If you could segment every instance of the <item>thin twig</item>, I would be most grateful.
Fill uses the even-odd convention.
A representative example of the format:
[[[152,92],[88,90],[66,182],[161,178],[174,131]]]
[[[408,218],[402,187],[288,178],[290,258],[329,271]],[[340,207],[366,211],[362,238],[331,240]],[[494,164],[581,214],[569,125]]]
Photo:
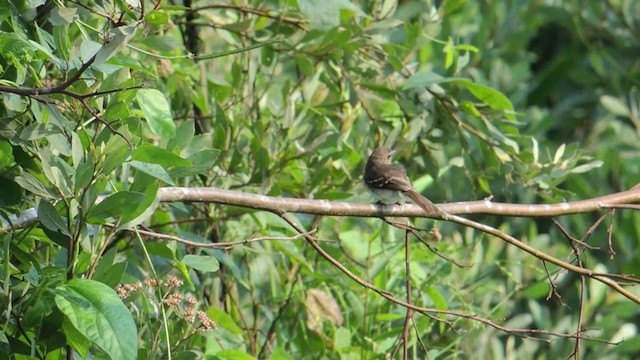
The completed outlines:
[[[469,268],[473,266],[473,264],[463,264],[441,253],[438,249],[434,247],[430,244],[418,233],[418,229],[414,227],[410,224],[406,224],[398,222],[393,221],[383,217],[381,219],[390,225],[405,230],[409,232],[413,235],[429,249],[433,253],[439,257],[451,263],[460,268]]]
[[[538,258],[549,262],[573,272],[595,279],[607,285],[634,302],[640,304],[640,296],[636,295],[624,288],[618,283],[607,277],[597,274],[590,270],[562,261],[523,242],[508,234],[490,226],[461,217],[454,215],[448,215],[450,221],[474,228],[481,231],[495,236],[505,241]]]
[[[232,242],[218,243],[203,243],[187,240],[174,235],[164,234],[148,230],[136,229],[138,230],[130,229],[121,229],[127,231],[135,231],[141,234],[160,239],[171,240],[190,246],[201,248],[210,248],[226,250],[231,249],[236,246],[249,244],[250,243],[264,241],[290,241],[302,239],[305,235],[316,233],[317,229],[312,229],[309,233],[301,234],[289,237],[278,237],[266,236],[241,240]],[[114,227],[114,225],[106,224],[104,225],[108,227]]]
[[[594,341],[614,345],[621,343],[585,336],[581,333],[569,334],[559,333],[546,330],[534,329],[522,329],[510,328],[500,325],[489,319],[473,314],[464,313],[459,311],[421,307],[404,301],[397,298],[390,292],[380,289],[358,277],[330,255],[318,244],[314,238],[310,235],[295,221],[285,213],[277,213],[281,218],[304,237],[311,246],[324,258],[353,280],[365,288],[377,293],[389,301],[401,306],[408,308],[425,315],[430,314],[437,314],[453,316],[467,319],[479,322],[498,330],[510,334],[515,335],[534,340],[550,343],[552,341],[541,336],[551,336],[559,338],[575,338],[579,337],[586,340]],[[444,319],[437,318],[440,322]]]

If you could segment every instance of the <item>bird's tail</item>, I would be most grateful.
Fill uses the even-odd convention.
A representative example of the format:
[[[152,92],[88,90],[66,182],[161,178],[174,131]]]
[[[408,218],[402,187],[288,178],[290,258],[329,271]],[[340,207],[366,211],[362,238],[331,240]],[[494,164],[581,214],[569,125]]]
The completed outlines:
[[[444,214],[444,212],[434,205],[430,200],[418,193],[414,190],[409,190],[403,193],[408,197],[415,203],[425,210],[429,215],[435,215],[441,218]]]

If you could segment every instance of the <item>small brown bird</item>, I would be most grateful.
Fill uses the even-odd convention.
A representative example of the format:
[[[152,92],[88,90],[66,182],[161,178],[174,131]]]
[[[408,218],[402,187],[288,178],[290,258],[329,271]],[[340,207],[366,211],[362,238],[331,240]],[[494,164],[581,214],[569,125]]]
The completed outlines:
[[[414,187],[411,183],[403,167],[391,162],[393,151],[387,147],[383,146],[375,149],[368,159],[365,169],[364,176],[364,182],[367,187],[380,202],[386,204],[401,203],[403,199],[403,195],[409,198],[415,203],[425,210],[428,214],[442,214],[442,211],[438,208],[428,199],[415,191]]]

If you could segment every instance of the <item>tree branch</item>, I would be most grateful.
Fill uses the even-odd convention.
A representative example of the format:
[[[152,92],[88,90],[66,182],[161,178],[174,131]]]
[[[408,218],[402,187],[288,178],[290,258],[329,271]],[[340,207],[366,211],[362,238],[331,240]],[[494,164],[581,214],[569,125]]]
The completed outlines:
[[[158,194],[161,202],[211,202],[277,212],[281,211],[322,215],[341,216],[376,217],[429,217],[447,220],[446,216],[438,217],[434,214],[428,214],[419,206],[412,204],[382,206],[368,203],[335,202],[327,200],[275,197],[209,187],[193,188],[167,187],[159,189]],[[557,204],[519,204],[499,203],[488,200],[441,204],[437,207],[448,214],[466,215],[477,214],[524,217],[548,217],[580,213],[594,212],[617,205],[640,203],[640,187],[634,189],[589,199]]]

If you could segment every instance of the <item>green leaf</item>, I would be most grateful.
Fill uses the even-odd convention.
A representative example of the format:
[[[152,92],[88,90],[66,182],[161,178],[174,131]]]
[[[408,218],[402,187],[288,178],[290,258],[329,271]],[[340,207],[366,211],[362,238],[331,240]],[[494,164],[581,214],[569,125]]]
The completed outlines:
[[[162,166],[155,164],[151,164],[134,160],[128,162],[132,167],[149,175],[166,183],[170,185],[175,185],[174,181],[171,178],[169,174]]]
[[[51,198],[51,199],[55,198],[49,191],[45,186],[45,185],[32,175],[26,172],[16,177],[15,180],[21,187],[30,192],[36,195],[47,198]]]
[[[298,5],[301,11],[309,21],[313,29],[326,30],[338,26],[340,23],[340,10],[342,9],[352,11],[356,16],[366,17],[366,15],[359,7],[347,0],[298,0]]]
[[[122,223],[118,226],[118,230],[133,227],[148,219],[154,212],[159,203],[159,199],[157,196],[158,184],[152,184],[147,186],[144,191],[145,199],[137,204],[137,207],[132,211],[122,218]]]
[[[223,350],[218,352],[215,354],[216,359],[225,360],[253,360],[257,359],[244,351],[235,349],[226,349],[228,350]]]
[[[45,200],[41,200],[37,208],[38,218],[41,224],[50,230],[60,232],[65,235],[70,236],[67,226],[66,222],[61,215],[60,215],[52,204]]]
[[[422,71],[414,74],[407,79],[403,85],[403,89],[407,90],[410,89],[417,88],[428,87],[432,85],[456,81],[462,79],[456,78],[446,78],[438,74],[431,71]]]
[[[164,138],[175,138],[176,126],[172,117],[169,104],[163,94],[159,91],[155,89],[141,89],[137,91],[136,98],[141,109],[149,125],[152,132],[157,135]]]
[[[535,299],[539,299],[549,294],[549,283],[542,281],[540,281],[528,287],[521,293],[524,298]]]
[[[351,332],[348,328],[340,327],[335,333],[334,339],[335,349],[340,352],[347,350],[351,347],[351,336],[352,338]]]
[[[183,121],[178,125],[175,138],[169,140],[165,148],[168,151],[172,151],[177,148],[178,149],[183,149],[188,146],[194,137],[195,133],[195,125],[193,120],[187,120]]]
[[[62,330],[66,337],[68,345],[72,347],[83,358],[87,358],[89,347],[91,343],[89,339],[87,339],[81,331],[76,328],[68,318],[64,318],[62,325]]]
[[[572,173],[583,173],[592,170],[592,169],[601,167],[604,163],[603,161],[599,160],[595,160],[589,163],[577,166],[569,171]]]
[[[201,173],[204,173],[211,169],[216,162],[218,157],[220,153],[220,150],[215,149],[211,150],[203,150],[188,156],[188,160],[194,164],[190,167],[184,167],[172,169],[170,173],[172,177],[176,177],[178,178]]]
[[[22,201],[23,193],[21,187],[16,182],[11,179],[7,178],[3,176],[0,176],[0,189],[3,189],[0,192],[0,207],[5,208],[8,206],[17,205]]]
[[[3,100],[5,107],[9,110],[16,112],[24,112],[27,103],[22,100],[22,97],[16,94],[3,92]]]
[[[216,272],[219,268],[219,263],[215,257],[206,255],[186,255],[182,258],[181,262],[187,266],[199,271],[204,272]]]
[[[459,80],[452,81],[451,84],[461,86],[465,88],[479,100],[494,110],[504,111],[507,118],[512,121],[516,121],[514,110],[512,103],[505,95],[498,91],[487,86],[475,83],[467,79],[457,79]]]
[[[83,63],[88,62],[92,57],[98,53],[102,47],[102,45],[96,42],[87,39],[82,42],[80,46],[80,58]]]
[[[75,186],[75,191],[77,192],[81,189],[89,185],[93,177],[95,164],[91,153],[87,153],[87,156],[81,161],[79,163],[76,170]]]
[[[73,132],[71,135],[71,151],[73,166],[77,168],[80,163],[84,157],[84,147],[82,142],[77,132]]]
[[[123,275],[127,267],[128,262],[121,262],[113,263],[113,259],[109,261],[103,263],[103,259],[101,259],[96,269],[93,279],[109,286],[114,287],[122,282]],[[114,256],[117,251],[113,250]]]
[[[236,323],[231,317],[231,316],[221,309],[213,306],[212,306],[207,309],[207,315],[219,325],[219,327],[223,328],[235,335],[239,335],[245,333]]]
[[[98,224],[106,223],[110,218],[120,218],[129,216],[137,209],[138,205],[146,199],[146,195],[143,193],[127,191],[122,191],[111,195],[101,202],[91,208],[87,215],[87,220],[89,223]]]
[[[434,302],[434,307],[438,309],[447,310],[448,306],[445,299],[442,295],[440,291],[438,291],[435,287],[431,286],[427,286],[424,290],[425,294]],[[444,332],[444,323],[440,323],[440,330]],[[444,319],[445,315],[441,314],[440,317]]]
[[[15,160],[13,155],[13,151],[12,147],[10,143],[4,140],[0,140],[0,169],[2,169],[6,168],[10,166],[14,163]]]
[[[77,8],[67,7],[56,7],[51,11],[51,15],[49,19],[52,25],[57,26],[67,25],[72,23],[75,19],[77,12]]]
[[[604,95],[599,98],[601,103],[607,110],[616,115],[627,117],[631,117],[631,112],[629,108],[625,102],[619,99],[608,95]]]
[[[37,123],[29,125],[22,129],[20,136],[21,140],[35,140],[43,138],[60,133],[60,130],[48,123],[47,124]]]
[[[145,20],[150,24],[157,25],[163,25],[167,23],[169,19],[169,18],[168,14],[164,11],[155,10],[150,12],[145,16]]]
[[[113,289],[102,283],[86,279],[73,279],[56,289],[55,300],[57,306],[73,326],[91,342],[103,350],[113,359],[135,359],[137,354],[137,330],[130,312],[120,299]],[[68,338],[77,334],[75,333],[64,333]]]
[[[109,175],[112,171],[123,164],[130,154],[130,150],[126,141],[119,136],[112,136],[108,141],[102,152],[105,157],[102,167],[101,173],[105,175]]]
[[[114,101],[110,102],[104,112],[104,119],[110,121],[119,121],[122,119],[128,118],[130,115],[130,110],[127,104],[123,101]]]
[[[142,162],[160,165],[166,169],[176,166],[187,167],[192,166],[191,162],[169,151],[153,145],[145,144],[140,146],[133,152],[132,157],[135,160]]]
[[[111,29],[106,36],[109,40],[97,53],[93,65],[96,66],[101,65],[117,53],[125,46],[128,41],[136,32],[135,25],[129,25]]]

